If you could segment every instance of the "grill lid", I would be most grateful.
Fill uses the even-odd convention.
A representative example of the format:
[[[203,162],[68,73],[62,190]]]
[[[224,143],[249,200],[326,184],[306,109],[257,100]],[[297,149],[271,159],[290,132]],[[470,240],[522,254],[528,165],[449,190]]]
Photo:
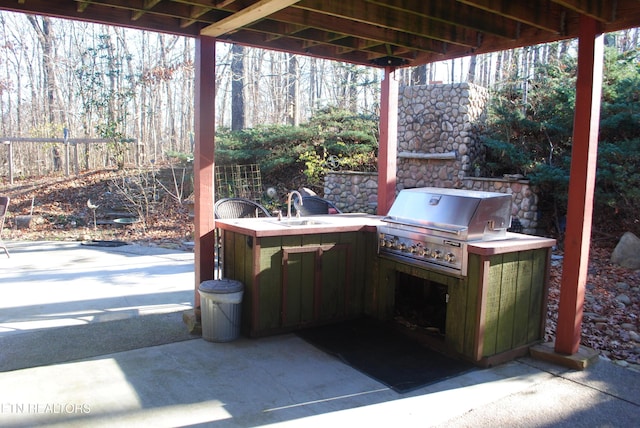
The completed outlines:
[[[507,194],[491,192],[426,187],[426,188],[405,189],[400,191],[387,216],[383,220],[387,222],[402,225],[415,226],[448,235],[453,235],[457,238],[465,240],[494,239],[506,236],[506,230],[510,224],[512,197]]]

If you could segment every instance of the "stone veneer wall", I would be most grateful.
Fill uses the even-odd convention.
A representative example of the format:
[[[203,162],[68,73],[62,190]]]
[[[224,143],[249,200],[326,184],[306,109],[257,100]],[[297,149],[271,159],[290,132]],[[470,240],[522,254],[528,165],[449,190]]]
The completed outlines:
[[[332,172],[325,175],[324,197],[334,203],[342,211],[346,213],[362,212],[376,215],[377,201],[377,173],[343,172]],[[485,191],[511,194],[513,202],[512,209],[512,218],[520,221],[523,233],[530,234],[537,234],[538,220],[537,216],[538,206],[538,196],[527,180],[511,180],[503,179],[466,177],[459,181],[457,188],[468,190]]]
[[[517,180],[473,177],[473,164],[483,158],[482,147],[479,140],[479,129],[485,119],[489,94],[486,89],[469,83],[439,84],[401,87],[399,95],[398,110],[398,140],[397,189],[421,187],[453,188],[488,191],[511,194],[513,198],[512,218],[520,220],[523,233],[537,234],[538,195],[526,180]],[[375,214],[377,206],[377,173],[332,172],[325,176],[324,197],[333,202],[344,212],[363,212]]]
[[[521,224],[523,233],[535,235],[539,234],[538,227],[538,196],[535,188],[531,186],[527,180],[514,180],[490,178],[477,178],[465,177],[462,181],[461,189],[504,193],[512,195],[512,221],[517,218]]]
[[[479,126],[484,122],[489,94],[487,89],[468,83],[437,84],[401,87],[398,105],[398,158],[397,171],[398,189],[420,187],[457,187],[461,179],[471,174],[473,162],[481,158],[481,145],[479,141]]]
[[[345,172],[330,172],[325,176],[324,185],[324,197],[332,202],[342,211],[348,213],[362,213],[375,214],[377,207],[377,173],[368,173],[343,171]]]

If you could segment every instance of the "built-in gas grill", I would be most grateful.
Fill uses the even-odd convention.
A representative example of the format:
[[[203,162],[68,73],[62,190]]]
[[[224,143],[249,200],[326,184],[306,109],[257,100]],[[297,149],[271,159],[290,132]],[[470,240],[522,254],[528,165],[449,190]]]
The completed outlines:
[[[512,201],[511,195],[501,193],[452,189],[430,188],[416,188],[401,190],[384,220],[385,224],[378,227],[378,247],[380,256],[461,277],[467,276],[467,243],[472,242],[501,239],[505,239],[507,229],[510,225]]]

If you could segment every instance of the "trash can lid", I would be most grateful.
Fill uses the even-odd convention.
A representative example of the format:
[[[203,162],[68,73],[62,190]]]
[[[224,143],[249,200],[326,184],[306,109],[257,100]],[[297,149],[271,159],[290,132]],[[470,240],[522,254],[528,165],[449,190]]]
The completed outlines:
[[[244,290],[244,285],[240,281],[228,279],[221,279],[219,280],[210,280],[204,281],[200,284],[199,289],[200,291],[204,292],[220,294],[236,293]]]

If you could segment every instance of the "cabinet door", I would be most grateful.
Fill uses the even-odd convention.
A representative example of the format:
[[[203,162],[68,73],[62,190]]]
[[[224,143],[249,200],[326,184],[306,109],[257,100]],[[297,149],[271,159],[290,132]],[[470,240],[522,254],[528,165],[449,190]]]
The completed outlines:
[[[351,280],[351,244],[332,243],[330,244],[317,244],[289,247],[283,247],[282,322],[283,327],[301,326],[344,317],[346,313],[347,297]]]

